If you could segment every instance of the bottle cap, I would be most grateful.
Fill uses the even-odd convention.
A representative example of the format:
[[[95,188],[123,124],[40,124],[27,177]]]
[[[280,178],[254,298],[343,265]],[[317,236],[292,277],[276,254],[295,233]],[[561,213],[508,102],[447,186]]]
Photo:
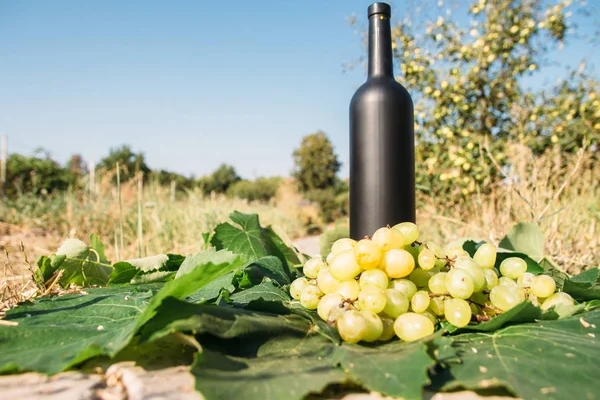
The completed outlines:
[[[391,14],[391,9],[390,5],[386,3],[378,2],[379,3],[374,3],[369,6],[368,9],[368,18],[376,14],[383,14],[390,18]]]

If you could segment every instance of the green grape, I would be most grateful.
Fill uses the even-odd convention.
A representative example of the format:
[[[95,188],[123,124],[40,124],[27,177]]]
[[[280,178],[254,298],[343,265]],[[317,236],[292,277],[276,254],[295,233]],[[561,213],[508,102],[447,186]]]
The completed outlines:
[[[525,294],[523,289],[515,285],[513,286],[508,286],[500,285],[493,288],[490,292],[489,297],[491,302],[493,306],[503,311],[507,311],[525,300]]]
[[[401,292],[409,299],[416,293],[418,289],[414,282],[413,282],[408,279],[395,279],[390,281],[388,288],[397,290]]]
[[[472,260],[469,256],[458,256],[454,262],[454,267],[456,268],[465,270],[471,277],[473,281],[473,291],[478,292],[484,289],[486,283],[485,276],[482,269],[478,266],[476,262]]]
[[[470,296],[469,300],[478,304],[482,305],[488,302],[489,300],[489,295],[482,292],[476,292],[471,296]]]
[[[368,322],[360,312],[355,310],[348,310],[339,317],[337,321],[337,328],[340,335],[344,341],[351,343],[356,343],[363,340],[367,332],[368,326]]]
[[[313,285],[308,285],[302,292],[300,298],[300,302],[302,306],[308,309],[313,310],[317,308],[321,297],[323,296],[323,292],[317,286]]]
[[[529,293],[527,297],[527,301],[528,300],[534,305],[538,307],[541,307],[542,302],[543,298],[539,298],[531,293]]]
[[[406,342],[414,341],[433,334],[434,330],[434,325],[430,319],[425,316],[415,313],[409,312],[401,315],[394,321],[394,330],[397,336],[402,340]]]
[[[504,277],[505,276],[498,278],[498,285],[501,286],[518,286],[518,285],[515,280],[511,279],[512,278]]]
[[[385,292],[386,301],[383,313],[391,317],[395,318],[404,313],[408,311],[410,303],[409,299],[401,292],[397,290],[393,289],[386,289]]]
[[[413,244],[404,245],[402,249],[405,250],[410,253],[415,261],[416,262],[419,253],[422,248],[420,245],[417,245],[413,243]]]
[[[483,315],[482,310],[480,306],[474,303],[470,303],[471,314],[476,315]]]
[[[426,247],[431,250],[435,254],[436,258],[436,266],[440,268],[444,267],[447,261],[445,259],[446,255],[443,249],[440,245],[433,241],[428,241],[423,244],[423,247]]]
[[[445,246],[444,251],[447,257],[451,259],[456,258],[462,256],[469,256],[468,252],[465,251],[461,246],[462,245],[454,246],[450,245],[446,247]]]
[[[383,316],[380,316],[383,326],[383,328],[382,333],[378,339],[380,341],[388,341],[395,337],[395,334],[393,326],[394,324],[394,319]]]
[[[486,282],[485,288],[486,290],[490,290],[499,284],[499,279],[495,269],[491,268],[493,269],[482,269]]]
[[[435,294],[443,294],[447,292],[446,285],[446,278],[447,272],[439,272],[432,276],[431,277],[428,282],[428,287],[431,292]]]
[[[477,263],[480,268],[486,269],[490,269],[494,268],[497,253],[496,249],[492,244],[484,243],[478,248],[473,257],[474,261]]]
[[[336,253],[330,252],[326,258],[326,263],[328,266],[332,264],[333,260],[335,259]]]
[[[474,285],[473,280],[471,276],[467,271],[460,269],[452,269],[447,273],[446,278],[446,287],[449,294],[453,297],[459,299],[466,299],[470,297],[473,293]]]
[[[544,300],[541,306],[541,310],[547,310],[553,307],[560,309],[567,309],[571,308],[575,306],[574,299],[568,294],[564,292],[558,292],[551,295]]]
[[[291,284],[290,287],[290,294],[293,299],[298,300],[300,299],[300,296],[303,290],[310,284],[309,281],[305,278],[303,277],[295,279]]]
[[[368,286],[373,286],[378,287],[385,290],[388,286],[389,282],[388,276],[382,270],[378,269],[371,269],[373,270],[368,270],[361,273],[359,280],[359,284],[361,288]]]
[[[413,256],[405,250],[401,249],[392,249],[385,252],[381,261],[380,268],[391,278],[403,278],[410,275],[413,271],[415,267],[415,262]]]
[[[417,225],[411,222],[404,222],[394,225],[393,228],[399,231],[403,234],[407,244],[411,244],[417,240],[419,236],[419,230]]]
[[[349,250],[353,250],[354,247],[356,243],[356,241],[352,239],[348,238],[343,238],[336,240],[333,244],[331,248],[331,253],[338,254],[344,251]]]
[[[362,239],[355,244],[353,251],[357,262],[360,267],[365,270],[370,270],[374,269],[378,267],[381,261],[382,253],[381,249],[376,243],[369,239]]]
[[[532,294],[539,298],[546,298],[550,296],[555,292],[556,288],[556,284],[554,280],[551,276],[545,275],[539,275],[534,277],[530,285],[530,289]]]
[[[413,312],[417,313],[421,313],[427,310],[430,304],[430,299],[429,295],[427,291],[417,291],[411,300],[411,308]]]
[[[426,311],[419,313],[418,314],[426,317],[431,321],[434,326],[437,324],[438,320],[436,315],[430,311],[426,310]]]
[[[444,315],[444,298],[442,297],[432,297],[430,301],[429,310],[435,314],[435,315],[440,316]]]
[[[444,315],[447,321],[453,325],[459,328],[468,325],[471,319],[471,310],[470,306],[468,302],[462,299],[458,299],[449,299],[445,300],[444,305]]]
[[[303,267],[303,272],[306,277],[313,278],[317,278],[319,272],[322,268],[326,268],[327,266],[326,262],[322,258],[318,257],[315,257],[308,260]]]
[[[372,237],[372,241],[380,247],[383,252],[386,252],[392,249],[401,249],[407,242],[403,234],[398,230],[385,227],[382,227],[375,232]]]
[[[516,282],[518,286],[525,288],[529,288],[531,285],[535,277],[535,275],[531,273],[527,272],[526,272],[518,278]],[[554,291],[553,289],[552,294]]]
[[[427,271],[420,268],[415,268],[413,272],[409,275],[409,279],[419,288],[426,288],[430,279],[435,273],[433,270]]]
[[[361,268],[356,261],[353,250],[345,250],[336,254],[336,256],[332,263],[329,267],[329,273],[336,279],[341,282],[348,281],[353,279],[361,272]]]
[[[358,306],[360,310],[369,310],[378,313],[382,312],[385,307],[386,303],[386,298],[385,291],[379,288],[372,286],[367,286],[360,291],[358,298]]]
[[[383,323],[380,317],[375,313],[371,311],[367,310],[362,310],[361,313],[367,322],[367,330],[363,338],[364,342],[372,342],[378,340],[383,332]]]
[[[337,293],[330,293],[323,296],[320,301],[317,308],[317,313],[323,320],[327,321],[329,320],[334,321],[336,317],[340,316],[336,313],[332,313],[331,310],[335,308],[339,308],[340,310],[344,310],[343,304],[344,300],[341,294]],[[329,318],[334,317],[333,320]]]
[[[351,280],[349,281],[345,281],[340,283],[336,288],[335,293],[341,294],[345,299],[352,300],[357,300],[360,290],[360,286],[356,280]]]
[[[418,263],[421,268],[425,270],[431,270],[435,265],[437,259],[433,251],[427,248],[422,248],[418,256]]]
[[[322,268],[319,272],[317,279],[317,282],[319,287],[323,293],[327,294],[335,292],[340,282],[333,277],[329,272],[329,268]]]
[[[500,265],[500,273],[504,276],[515,280],[524,274],[527,270],[527,265],[526,261],[520,258],[516,257],[509,257],[502,261]]]

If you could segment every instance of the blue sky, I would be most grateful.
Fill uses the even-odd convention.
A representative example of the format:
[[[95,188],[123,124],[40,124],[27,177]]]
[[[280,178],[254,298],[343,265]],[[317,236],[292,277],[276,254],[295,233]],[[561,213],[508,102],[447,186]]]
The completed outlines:
[[[365,72],[361,67],[344,73],[342,65],[364,54],[360,39],[345,18],[355,12],[363,25],[367,6],[373,1],[353,0],[232,0],[225,2],[199,0],[154,1],[0,0],[0,134],[8,135],[10,152],[30,154],[36,147],[43,147],[62,164],[71,154],[80,153],[87,160],[100,160],[113,147],[127,144],[144,153],[150,166],[198,176],[209,173],[224,162],[234,165],[242,177],[288,175],[293,165],[291,154],[304,136],[321,129],[330,137],[343,164],[341,176],[348,176],[348,104],[352,95],[365,79]],[[577,45],[566,48],[573,57],[589,51],[589,47]],[[540,85],[544,80],[538,76],[533,81]],[[556,59],[565,59],[565,54],[557,54]],[[582,28],[591,32],[591,25]]]

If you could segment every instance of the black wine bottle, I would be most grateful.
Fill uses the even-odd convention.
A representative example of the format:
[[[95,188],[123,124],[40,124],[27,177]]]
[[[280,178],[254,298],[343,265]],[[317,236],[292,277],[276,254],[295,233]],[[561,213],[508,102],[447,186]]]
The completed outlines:
[[[368,9],[369,28],[368,37],[368,79],[355,93],[350,103],[350,237],[357,240],[374,233],[376,229],[388,225],[392,226],[405,221],[415,222],[415,172],[414,149],[414,112],[412,99],[407,90],[394,78],[393,67],[391,29],[390,25],[391,7],[385,3],[374,3]]]

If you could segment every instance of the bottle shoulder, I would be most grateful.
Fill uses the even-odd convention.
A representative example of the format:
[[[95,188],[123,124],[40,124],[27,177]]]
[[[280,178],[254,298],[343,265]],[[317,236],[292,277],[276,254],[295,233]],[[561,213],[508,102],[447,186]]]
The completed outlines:
[[[359,87],[352,97],[351,104],[359,102],[386,101],[403,102],[401,103],[410,102],[412,105],[412,99],[407,89],[394,79],[392,78],[369,78],[364,84]]]

